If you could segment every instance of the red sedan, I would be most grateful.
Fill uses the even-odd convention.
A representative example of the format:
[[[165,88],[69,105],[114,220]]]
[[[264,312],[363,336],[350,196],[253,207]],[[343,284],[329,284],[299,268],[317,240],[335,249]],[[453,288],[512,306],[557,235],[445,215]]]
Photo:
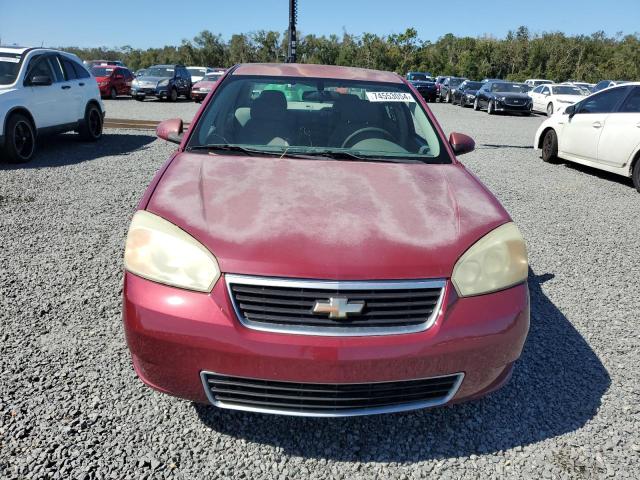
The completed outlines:
[[[340,416],[393,412],[441,405],[478,398],[505,384],[522,350],[529,327],[528,268],[524,239],[496,198],[455,158],[475,147],[470,137],[453,132],[448,141],[421,96],[401,77],[392,73],[334,66],[253,64],[234,67],[218,82],[185,134],[178,118],[160,123],[158,136],[180,144],[148,188],[132,220],[126,243],[123,313],[126,335],[136,373],[146,384],[162,392],[223,408],[293,415]]]
[[[113,65],[99,65],[91,67],[90,71],[96,79],[100,92],[102,98],[107,97],[114,100],[120,95],[130,95],[132,82],[134,78],[133,74],[126,68]]]
[[[206,74],[203,79],[193,84],[191,93],[191,97],[194,101],[198,103],[202,102],[213,88],[218,80],[224,75],[224,71],[217,71]]]

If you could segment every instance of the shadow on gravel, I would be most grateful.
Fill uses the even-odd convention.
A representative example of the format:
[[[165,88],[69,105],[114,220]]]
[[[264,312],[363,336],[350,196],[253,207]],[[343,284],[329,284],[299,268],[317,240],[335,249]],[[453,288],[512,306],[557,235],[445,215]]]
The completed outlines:
[[[570,162],[562,162],[566,167],[596,177],[609,181],[612,181],[629,187],[634,188],[632,178],[604,171],[599,169],[576,163]]]
[[[319,458],[329,458],[340,461],[412,462],[495,452],[537,442],[579,429],[596,414],[602,396],[610,386],[610,377],[595,353],[562,313],[544,294],[541,285],[555,276],[548,274],[537,276],[530,270],[529,281],[531,300],[531,329],[521,358],[517,363],[512,379],[503,389],[482,400],[444,408],[389,415],[335,419],[287,417],[219,410],[210,406],[195,405],[195,409],[202,422],[212,430],[258,444],[268,444],[282,449],[286,455]]]
[[[130,134],[119,134],[105,133],[100,141],[94,143],[81,141],[78,135],[71,133],[46,137],[39,140],[35,156],[30,162],[21,164],[12,164],[0,162],[0,170],[10,170],[65,166],[93,160],[107,156],[129,154],[153,142],[156,138],[152,131],[147,134],[142,133]]]
[[[519,145],[494,144],[488,144],[484,143],[486,144],[479,144],[476,149],[500,149],[504,148],[525,149],[533,149],[533,146]]]

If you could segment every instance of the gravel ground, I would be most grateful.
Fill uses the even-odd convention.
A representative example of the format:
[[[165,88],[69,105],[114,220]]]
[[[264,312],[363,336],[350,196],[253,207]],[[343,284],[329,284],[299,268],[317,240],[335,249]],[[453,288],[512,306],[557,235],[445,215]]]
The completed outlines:
[[[531,332],[511,382],[496,394],[475,403],[403,414],[345,419],[305,419],[221,411],[162,395],[144,387],[134,374],[126,347],[120,317],[122,249],[129,219],[142,191],[173,148],[144,133],[111,130],[97,146],[79,143],[73,134],[61,136],[42,146],[35,162],[19,168],[0,166],[0,459],[0,478],[183,478],[396,478],[558,478],[640,478],[640,366],[638,233],[640,229],[640,197],[626,180],[584,168],[544,164],[529,146],[541,118],[495,117],[447,105],[432,106],[447,132],[455,129],[475,136],[479,148],[462,159],[502,200],[525,235],[530,253]],[[111,116],[140,111],[135,118],[159,119],[191,114],[194,104],[122,101],[106,102]]]
[[[181,99],[174,103],[155,99],[148,99],[143,102],[136,101],[128,97],[120,97],[116,100],[107,99],[103,100],[105,107],[107,118],[120,119],[155,120],[161,121],[171,118],[181,118],[186,122],[190,122],[193,117],[198,110],[201,104]]]

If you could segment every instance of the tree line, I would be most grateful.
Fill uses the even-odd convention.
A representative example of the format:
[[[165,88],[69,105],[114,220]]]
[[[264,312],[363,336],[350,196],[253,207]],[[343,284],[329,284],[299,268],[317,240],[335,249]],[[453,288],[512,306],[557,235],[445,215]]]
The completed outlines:
[[[527,78],[547,78],[557,81],[576,80],[594,82],[604,79],[640,79],[640,34],[608,36],[602,31],[587,35],[569,36],[559,32],[531,33],[527,27],[521,26],[500,39],[489,37],[459,37],[448,33],[434,42],[420,40],[415,29],[410,27],[402,33],[383,36],[370,33],[355,35],[345,32],[340,35],[319,36],[311,34],[298,35],[298,62],[352,66],[392,71],[403,74],[409,71],[425,71],[440,75],[454,75],[477,79],[488,77],[521,81]],[[161,48],[138,49],[127,46],[116,48],[63,48],[85,59],[121,60],[133,70],[156,64],[176,64],[227,67],[238,63],[257,62],[284,62],[287,50],[286,33],[261,30],[255,32],[232,35],[229,41],[210,31],[203,31],[191,40],[183,40],[179,46],[165,46]]]

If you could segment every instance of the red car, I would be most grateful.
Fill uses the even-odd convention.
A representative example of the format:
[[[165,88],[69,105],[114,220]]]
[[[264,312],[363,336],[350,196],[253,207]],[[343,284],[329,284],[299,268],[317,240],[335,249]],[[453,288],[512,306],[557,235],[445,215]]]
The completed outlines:
[[[99,87],[100,93],[103,98],[107,97],[115,100],[120,95],[130,95],[132,82],[134,78],[133,74],[126,68],[122,67],[107,65],[100,65],[91,67],[90,71],[96,79]]]
[[[454,132],[447,140],[423,98],[402,77],[392,73],[334,66],[253,64],[230,68],[208,97],[186,133],[179,118],[160,123],[157,135],[180,146],[156,175],[134,214],[126,241],[123,314],[126,336],[136,372],[143,382],[161,392],[230,409],[308,416],[342,416],[392,412],[442,405],[481,397],[506,383],[520,354],[529,328],[528,265],[524,239],[496,198],[455,157],[475,148],[471,138]]]
[[[191,93],[191,97],[194,101],[198,103],[202,102],[213,88],[216,82],[224,75],[224,71],[216,71],[205,75],[204,79],[197,82],[193,84]]]

